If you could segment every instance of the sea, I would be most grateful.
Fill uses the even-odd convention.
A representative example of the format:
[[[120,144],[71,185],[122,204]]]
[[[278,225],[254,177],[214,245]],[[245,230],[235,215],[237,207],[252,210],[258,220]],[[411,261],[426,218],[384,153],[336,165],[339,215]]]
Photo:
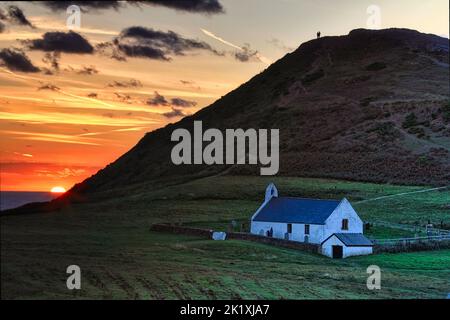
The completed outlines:
[[[10,191],[0,191],[0,211],[14,208],[19,207],[28,203],[37,202],[46,202],[51,200],[58,196],[58,194],[53,194],[49,192]]]

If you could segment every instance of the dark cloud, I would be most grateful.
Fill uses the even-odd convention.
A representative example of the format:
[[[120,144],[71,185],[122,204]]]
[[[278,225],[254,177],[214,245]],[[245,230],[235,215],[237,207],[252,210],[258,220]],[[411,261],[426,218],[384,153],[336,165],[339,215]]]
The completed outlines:
[[[6,48],[1,50],[0,51],[0,60],[4,66],[5,66],[10,70],[14,71],[29,72],[37,72],[41,70],[33,65],[33,64],[24,52],[18,49],[12,49]]]
[[[92,66],[82,66],[82,68],[76,71],[78,74],[87,75],[91,75],[98,74],[99,72],[95,66],[91,65]]]
[[[99,53],[114,59],[118,61],[126,61],[126,57],[124,53],[120,51],[118,47],[117,48],[117,43],[118,42],[115,41],[111,42],[104,42],[97,44],[95,50]]]
[[[59,69],[59,68],[60,52],[47,52],[44,56],[42,60],[45,63],[50,65],[51,69],[55,70],[53,71],[58,71]]]
[[[131,100],[132,99],[130,95],[122,93],[116,92],[114,93],[118,99],[119,100],[122,102],[127,103],[131,103],[130,99]]]
[[[163,51],[159,49],[148,46],[141,45],[137,45],[119,44],[118,49],[127,56],[132,57],[140,57],[153,59],[158,60],[170,61],[170,58],[166,57]]]
[[[70,5],[78,5],[83,12],[87,12],[91,10],[95,11],[105,9],[118,9],[122,7],[121,1],[35,1],[36,4],[44,5],[45,6],[53,11],[63,11],[65,12]]]
[[[113,82],[108,84],[108,87],[127,88],[136,87],[142,87],[142,83],[139,80],[133,79],[126,81],[113,81]]]
[[[34,27],[28,19],[20,8],[14,5],[12,5],[7,8],[8,13],[8,20],[16,24],[26,26],[33,28],[35,28]]]
[[[42,90],[59,91],[61,89],[55,85],[54,85],[50,83],[46,84],[44,84],[39,87],[38,88],[39,91]]]
[[[169,104],[169,103],[164,96],[160,95],[156,90],[153,97],[148,99],[146,103],[149,105],[156,106],[168,106]]]
[[[18,7],[14,5],[10,5],[5,12],[1,7],[0,10],[0,33],[4,32],[6,28],[6,22],[17,25],[27,26],[31,28],[35,28],[32,24],[27,18],[22,10]]]
[[[52,51],[57,51],[61,52],[70,53],[93,54],[94,50],[93,46],[82,36],[75,32],[70,31],[66,33],[62,32],[48,32],[43,35],[42,39],[38,39],[26,40],[24,42],[29,48],[33,50]]]
[[[187,108],[192,107],[197,105],[197,102],[193,101],[186,100],[179,98],[175,98],[171,99],[171,104],[174,106],[178,107]]]
[[[212,14],[223,13],[224,9],[218,0],[151,0],[149,1],[139,1],[147,3],[151,5],[156,5],[163,6],[181,11],[193,12],[202,13]]]
[[[49,8],[54,11],[65,11],[69,5],[78,5],[82,11],[86,12],[91,11],[96,11],[106,9],[113,9],[117,10],[124,7],[126,3],[137,6],[151,5],[152,6],[162,6],[181,11],[194,13],[213,14],[223,13],[224,9],[218,0],[148,0],[146,1],[36,1],[36,2]]]
[[[91,94],[90,92],[87,96],[87,97],[92,98],[98,98],[98,94],[93,92]]]
[[[98,45],[99,51],[107,52],[108,50],[114,52],[110,56],[123,61],[124,56],[133,57],[143,57],[156,60],[169,61],[172,55],[184,55],[188,52],[199,50],[208,51],[217,55],[224,55],[214,49],[206,42],[198,40],[186,38],[172,31],[165,32],[138,26],[134,26],[123,30],[118,37],[111,42]]]
[[[185,50],[203,49],[218,54],[218,52],[205,42],[191,39],[184,38],[178,34],[172,31],[164,32],[142,27],[131,27],[122,31],[119,39],[136,39],[140,40],[147,45],[152,46],[166,50],[167,53],[173,53],[177,55],[183,55]]]
[[[173,108],[172,106],[172,110],[168,112],[163,113],[163,117],[164,116],[168,118],[180,117],[184,117],[188,115],[189,114],[184,113],[183,110],[177,108]]]
[[[41,67],[41,72],[42,70],[43,74],[48,75],[53,75],[55,74],[55,70],[53,70],[49,68],[43,67],[42,69]]]
[[[155,106],[168,106],[170,105],[174,107],[181,108],[187,108],[192,107],[197,105],[198,104],[194,101],[185,100],[181,98],[174,98],[170,99],[170,103],[165,97],[161,95],[156,91],[155,91],[153,97],[148,99],[146,102],[148,105]]]
[[[245,62],[257,60],[257,57],[258,51],[254,50],[252,50],[248,44],[245,44],[242,48],[242,50],[234,53],[234,57],[238,60],[242,62]]]

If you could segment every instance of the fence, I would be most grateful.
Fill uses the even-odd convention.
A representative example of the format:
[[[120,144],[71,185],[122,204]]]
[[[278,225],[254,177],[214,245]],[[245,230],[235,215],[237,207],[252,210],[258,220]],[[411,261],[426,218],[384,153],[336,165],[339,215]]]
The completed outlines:
[[[403,252],[420,251],[433,250],[446,249],[450,248],[450,234],[443,235],[422,237],[408,238],[386,239],[370,239],[374,244],[374,253],[391,252],[389,253]]]
[[[413,243],[423,242],[436,241],[446,241],[450,240],[450,234],[443,234],[441,235],[430,236],[418,237],[403,238],[389,239],[371,239],[372,242],[376,245],[407,245]]]
[[[376,226],[382,226],[397,229],[415,232],[423,232],[428,234],[429,235],[442,235],[442,234],[446,235],[450,235],[450,230],[441,229],[432,227],[417,226],[404,224],[395,223],[383,221],[374,221],[370,223]]]

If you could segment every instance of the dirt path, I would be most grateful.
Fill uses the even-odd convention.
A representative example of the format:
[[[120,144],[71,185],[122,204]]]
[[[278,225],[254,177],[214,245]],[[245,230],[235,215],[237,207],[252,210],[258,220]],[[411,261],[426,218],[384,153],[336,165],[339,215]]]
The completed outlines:
[[[413,191],[409,192],[398,193],[398,194],[382,196],[370,199],[363,200],[355,202],[354,203],[356,204],[368,202],[373,201],[401,196],[419,193],[421,193],[433,191],[450,188],[450,186],[442,186],[444,187],[439,187],[422,190]]]

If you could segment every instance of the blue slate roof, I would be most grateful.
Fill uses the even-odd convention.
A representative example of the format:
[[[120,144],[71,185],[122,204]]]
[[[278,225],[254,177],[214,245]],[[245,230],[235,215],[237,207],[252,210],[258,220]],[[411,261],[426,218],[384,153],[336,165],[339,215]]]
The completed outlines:
[[[307,199],[287,197],[272,197],[269,201],[254,218],[253,221],[275,222],[288,223],[319,224],[324,224],[326,220],[341,202],[340,200],[327,200]]]
[[[360,233],[334,233],[335,236],[347,246],[371,246],[373,245],[371,241],[362,234]],[[329,238],[322,242],[322,243],[329,239],[331,236]]]

